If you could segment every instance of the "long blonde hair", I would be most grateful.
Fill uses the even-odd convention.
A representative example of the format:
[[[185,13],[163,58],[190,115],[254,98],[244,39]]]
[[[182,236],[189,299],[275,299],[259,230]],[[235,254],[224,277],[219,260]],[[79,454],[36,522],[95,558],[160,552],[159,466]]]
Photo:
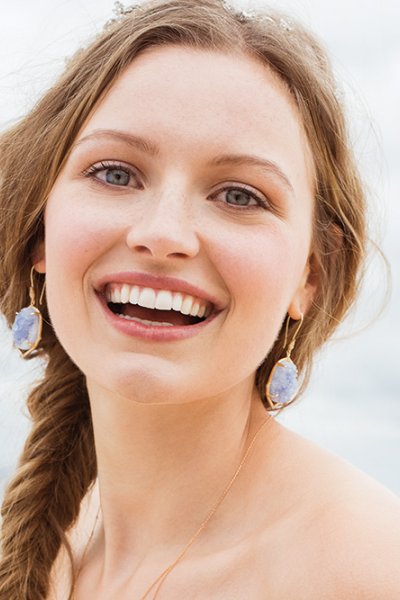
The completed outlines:
[[[365,242],[365,206],[363,190],[348,140],[343,111],[335,93],[335,85],[326,55],[315,38],[299,25],[278,14],[260,12],[254,17],[233,10],[221,0],[153,0],[120,15],[86,48],[79,51],[70,61],[65,72],[28,115],[0,137],[0,308],[10,325],[17,310],[29,303],[28,290],[32,254],[44,234],[43,215],[47,197],[66,159],[76,135],[88,117],[122,71],[147,47],[165,44],[180,44],[195,48],[247,54],[256,58],[275,72],[284,82],[297,104],[314,158],[316,177],[314,228],[315,268],[318,272],[319,284],[315,300],[305,319],[298,342],[292,356],[307,383],[313,354],[330,336],[351,306],[356,295],[362,270]],[[66,354],[55,336],[45,307],[43,337],[40,351],[48,360],[43,381],[29,394],[28,405],[33,425],[23,451],[17,473],[7,488],[2,509],[2,545],[0,565],[0,597],[9,600],[40,600],[48,595],[51,568],[62,544],[70,554],[66,533],[77,519],[81,501],[97,474],[92,424],[84,376]],[[283,351],[282,331],[273,347],[257,371],[256,381],[261,397],[265,398],[265,384],[272,367]]]

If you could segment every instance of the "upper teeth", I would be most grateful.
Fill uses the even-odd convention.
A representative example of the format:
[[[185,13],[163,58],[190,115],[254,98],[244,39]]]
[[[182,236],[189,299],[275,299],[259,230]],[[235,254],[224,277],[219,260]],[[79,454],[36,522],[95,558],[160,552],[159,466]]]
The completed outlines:
[[[209,315],[211,311],[211,307],[209,303],[196,297],[178,292],[173,292],[166,290],[157,290],[147,287],[133,286],[126,284],[109,284],[106,289],[105,295],[108,302],[138,305],[146,308],[164,310],[174,310],[180,312],[185,315],[189,315],[202,318]]]

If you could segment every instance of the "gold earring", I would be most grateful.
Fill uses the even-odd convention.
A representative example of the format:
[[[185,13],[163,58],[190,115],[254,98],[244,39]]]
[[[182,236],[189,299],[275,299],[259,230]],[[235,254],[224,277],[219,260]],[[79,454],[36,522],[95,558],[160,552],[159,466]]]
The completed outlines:
[[[294,333],[292,340],[287,347],[288,334],[288,330],[291,317],[289,314],[286,321],[284,347],[285,349],[287,345],[286,356],[276,362],[270,373],[266,386],[266,397],[270,408],[275,410],[280,409],[287,405],[294,400],[298,390],[298,373],[296,365],[291,359],[291,354],[295,346],[297,336],[303,323],[304,316],[301,313],[300,322]]]
[[[12,327],[12,331],[14,343],[21,353],[24,358],[30,355],[38,346],[41,339],[42,329],[42,316],[39,309],[35,305],[35,290],[33,278],[34,268],[33,265],[30,272],[30,286],[29,291],[30,301],[30,305],[22,309],[17,313]],[[45,282],[39,298],[39,303],[42,304],[43,297],[45,289]]]

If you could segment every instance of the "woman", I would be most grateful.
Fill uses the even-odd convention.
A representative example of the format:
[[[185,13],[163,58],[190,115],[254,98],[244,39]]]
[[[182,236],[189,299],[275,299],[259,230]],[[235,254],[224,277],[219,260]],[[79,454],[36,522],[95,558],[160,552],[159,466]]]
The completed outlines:
[[[8,600],[56,598],[264,599],[399,598],[400,506],[397,498],[356,470],[281,426],[272,416],[295,399],[295,364],[306,385],[313,353],[328,339],[356,297],[366,237],[363,189],[347,141],[344,121],[326,56],[308,32],[275,14],[252,16],[237,12],[219,0],[166,0],[123,11],[89,47],[75,55],[63,76],[27,117],[1,138],[1,307],[11,326],[17,310],[30,307],[13,325],[16,342],[25,356],[41,354],[49,359],[44,378],[28,399],[34,426],[3,503],[0,597]],[[46,281],[45,300],[38,302]]]

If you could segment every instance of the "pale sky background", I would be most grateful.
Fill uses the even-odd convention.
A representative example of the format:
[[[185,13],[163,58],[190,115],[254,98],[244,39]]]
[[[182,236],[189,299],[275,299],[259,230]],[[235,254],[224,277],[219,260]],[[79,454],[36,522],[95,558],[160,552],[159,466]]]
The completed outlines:
[[[331,342],[317,360],[311,386],[299,403],[288,409],[281,419],[285,424],[351,462],[400,495],[400,369],[398,347],[400,331],[400,196],[400,131],[399,118],[400,96],[400,4],[397,0],[367,1],[351,0],[285,0],[267,3],[280,8],[312,28],[328,49],[349,109],[356,152],[369,187],[373,207],[370,220],[373,231],[391,264],[393,281],[391,298],[382,316],[361,333],[347,337],[371,321],[378,311],[384,286],[383,265],[379,260],[372,261],[364,293],[353,316],[344,323],[340,333],[344,340]],[[112,15],[113,2],[109,0],[17,0],[9,2],[1,0],[0,15],[0,130],[24,113],[62,70],[65,56],[70,55],[103,25]],[[26,389],[33,377],[39,373],[37,364],[24,362],[12,348],[9,333],[0,325],[0,490],[16,461],[27,429],[27,421],[23,416]],[[265,2],[239,2],[233,3],[248,10]]]

